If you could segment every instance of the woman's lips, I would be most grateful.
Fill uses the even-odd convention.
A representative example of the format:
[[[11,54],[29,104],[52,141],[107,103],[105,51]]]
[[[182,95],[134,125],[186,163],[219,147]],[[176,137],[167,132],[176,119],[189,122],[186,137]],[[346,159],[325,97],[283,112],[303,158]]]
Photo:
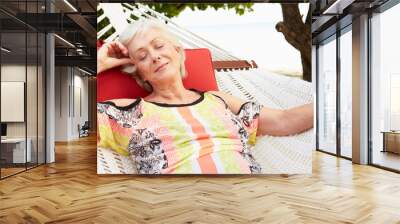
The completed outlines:
[[[154,71],[157,72],[165,67],[168,63],[165,63],[163,64],[158,67],[156,67],[158,68]]]

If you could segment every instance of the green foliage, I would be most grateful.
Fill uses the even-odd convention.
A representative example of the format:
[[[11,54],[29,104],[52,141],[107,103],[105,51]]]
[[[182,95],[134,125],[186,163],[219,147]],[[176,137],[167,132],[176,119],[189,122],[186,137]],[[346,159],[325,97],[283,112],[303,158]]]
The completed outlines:
[[[97,23],[97,32],[98,32],[108,25],[110,24],[110,22],[108,18],[106,16],[104,19]]]
[[[132,14],[131,13],[130,18],[133,20],[137,20],[140,19],[136,16]]]
[[[104,13],[103,9],[99,9],[101,10],[97,10],[97,17],[100,17],[103,13],[104,15]]]
[[[253,11],[252,7],[254,3],[150,3],[146,5],[159,13],[161,13],[170,18],[178,16],[181,12],[187,8],[189,8],[193,11],[197,10],[201,10],[203,11],[209,8],[212,8],[216,10],[222,9],[223,10],[235,10],[236,14],[241,15],[247,12],[251,12]]]
[[[110,36],[116,31],[114,27],[113,27],[105,33],[100,37],[97,39],[101,40],[104,40]]]

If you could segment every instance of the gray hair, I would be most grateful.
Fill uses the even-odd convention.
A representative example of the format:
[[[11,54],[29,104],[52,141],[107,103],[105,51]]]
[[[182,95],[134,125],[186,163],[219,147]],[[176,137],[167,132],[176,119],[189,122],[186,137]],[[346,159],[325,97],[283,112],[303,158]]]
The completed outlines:
[[[119,40],[127,49],[129,44],[136,34],[151,29],[156,29],[160,31],[166,39],[179,49],[180,61],[180,74],[183,79],[186,75],[185,64],[184,65],[185,59],[185,55],[183,47],[176,36],[169,31],[167,26],[161,22],[157,20],[153,19],[141,19],[128,25],[124,30],[119,36]],[[128,74],[132,76],[141,87],[146,89],[147,91],[151,91],[142,79],[137,73],[136,65],[130,64],[122,67],[121,71]]]

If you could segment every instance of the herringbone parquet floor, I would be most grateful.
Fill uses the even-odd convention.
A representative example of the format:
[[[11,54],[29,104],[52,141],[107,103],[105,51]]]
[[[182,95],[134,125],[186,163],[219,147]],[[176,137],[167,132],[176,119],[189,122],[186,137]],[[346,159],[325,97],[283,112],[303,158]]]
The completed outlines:
[[[400,175],[368,166],[351,165],[351,162],[318,152],[314,153],[313,175],[215,176],[123,176],[97,176],[96,171],[96,144],[94,136],[67,144],[56,144],[56,163],[40,167],[4,180],[0,181],[0,223],[211,223],[367,223],[400,223]]]

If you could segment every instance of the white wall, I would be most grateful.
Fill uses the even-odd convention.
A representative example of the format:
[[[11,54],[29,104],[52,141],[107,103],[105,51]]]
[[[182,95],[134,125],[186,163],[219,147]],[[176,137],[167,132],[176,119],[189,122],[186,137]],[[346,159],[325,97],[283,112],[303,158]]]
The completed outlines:
[[[68,74],[69,69],[66,67],[56,67],[55,72],[56,76],[55,77],[55,141],[68,141],[68,116],[69,118],[68,109],[69,107],[68,102],[69,98],[68,94],[69,82],[69,72]]]
[[[78,128],[78,124],[83,125],[88,119],[88,78],[83,76],[83,73],[75,68],[69,67],[56,67],[56,75],[55,107],[56,130],[55,141],[67,141],[79,138]]]
[[[21,108],[21,112],[26,114],[26,120],[22,122],[7,122],[7,137],[12,138],[25,138],[25,134],[29,140],[31,149],[32,161],[35,162],[37,157],[40,163],[44,163],[44,153],[45,148],[44,135],[45,134],[44,127],[44,91],[44,84],[43,80],[44,76],[41,66],[31,65],[25,66],[25,64],[3,64],[1,67],[1,80],[14,82],[17,81],[26,83],[26,105]],[[13,113],[11,108],[0,108],[4,113],[4,109],[8,113]]]
[[[78,70],[74,70],[74,93],[73,91],[74,105],[73,112],[72,134],[74,137],[78,137],[78,130],[77,128],[78,124],[83,125],[85,121],[88,121],[88,79],[87,77],[83,77],[81,72]]]
[[[1,65],[1,81],[11,81],[26,82],[25,78],[26,72],[25,68],[29,74],[36,73],[36,67],[30,66],[25,67],[25,65],[11,64]],[[25,122],[7,122],[7,137],[25,137]],[[34,89],[34,93],[30,93],[28,90],[27,97],[36,97],[36,89]],[[27,113],[28,121],[34,120],[31,116],[32,114]],[[27,99],[27,102],[31,102],[33,99]],[[1,108],[1,110],[7,110],[7,108]],[[32,125],[28,125],[28,128],[33,126]],[[36,121],[36,117],[34,117],[35,121]],[[36,85],[36,81],[34,84]],[[36,107],[36,103],[34,106]],[[28,132],[29,134],[29,129]]]

